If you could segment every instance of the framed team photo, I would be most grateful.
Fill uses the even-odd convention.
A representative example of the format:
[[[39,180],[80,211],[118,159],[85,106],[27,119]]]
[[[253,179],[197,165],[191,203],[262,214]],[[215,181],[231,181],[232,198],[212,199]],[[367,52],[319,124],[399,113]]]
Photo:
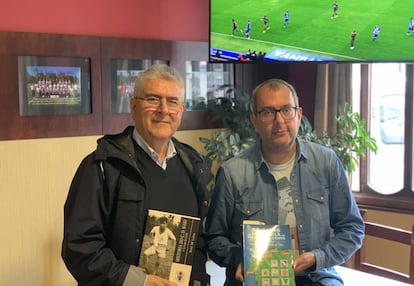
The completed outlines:
[[[30,56],[18,56],[19,93],[19,104],[20,116],[34,116],[55,115],[78,114],[91,114],[91,91],[90,68],[90,58],[56,57]]]

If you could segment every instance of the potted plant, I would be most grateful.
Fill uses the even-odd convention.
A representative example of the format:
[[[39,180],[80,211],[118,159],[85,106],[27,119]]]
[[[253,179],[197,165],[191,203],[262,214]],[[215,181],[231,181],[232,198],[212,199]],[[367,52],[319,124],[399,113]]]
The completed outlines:
[[[337,129],[336,134],[325,134],[319,137],[317,137],[312,127],[307,118],[303,116],[298,136],[303,139],[318,143],[332,149],[337,155],[341,161],[346,171],[350,174],[354,171],[359,164],[359,159],[365,155],[367,150],[370,150],[375,153],[377,152],[377,147],[375,138],[372,138],[369,131],[365,129],[365,120],[360,117],[359,113],[353,111],[352,106],[348,103],[346,103],[338,108],[338,116],[336,117]]]
[[[251,107],[249,94],[239,87],[235,87],[230,85],[222,85],[216,91],[228,95],[217,99],[214,108],[210,109],[212,120],[217,121],[222,121],[224,128],[213,132],[211,138],[202,137],[198,139],[204,144],[204,147],[207,152],[207,156],[219,164],[235,156],[250,146],[257,139],[257,135],[250,121],[250,113]]]
[[[251,111],[250,96],[242,89],[230,86],[223,86],[219,88],[224,89],[229,96],[218,100],[217,105],[211,111],[213,120],[221,120],[225,128],[218,131],[213,132],[211,138],[198,138],[204,145],[208,157],[214,160],[219,164],[238,154],[250,146],[257,139],[257,135],[251,122],[249,116]],[[376,140],[370,136],[370,132],[365,129],[365,120],[361,118],[357,112],[353,112],[351,105],[347,103],[339,107],[337,119],[337,132],[334,134],[325,134],[319,137],[315,133],[308,119],[302,115],[302,120],[298,135],[299,138],[321,144],[330,148],[334,151],[342,162],[346,171],[350,174],[355,170],[359,163],[359,159],[364,156],[366,151],[370,150],[376,153],[377,149]]]

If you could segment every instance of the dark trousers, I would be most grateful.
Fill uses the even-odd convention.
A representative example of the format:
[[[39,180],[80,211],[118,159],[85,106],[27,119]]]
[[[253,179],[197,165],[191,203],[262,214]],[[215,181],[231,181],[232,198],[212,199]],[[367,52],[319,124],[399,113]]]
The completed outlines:
[[[295,278],[296,286],[343,286],[343,283],[339,280],[332,278],[323,278],[322,281],[318,282],[314,282],[309,278],[306,276],[296,276]]]
[[[318,282],[314,282],[306,276],[296,276],[295,278],[296,286],[324,286]]]

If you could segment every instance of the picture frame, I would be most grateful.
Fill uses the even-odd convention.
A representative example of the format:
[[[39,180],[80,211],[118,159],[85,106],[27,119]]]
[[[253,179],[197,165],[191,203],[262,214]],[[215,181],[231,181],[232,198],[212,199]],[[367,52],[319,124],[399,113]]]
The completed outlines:
[[[95,135],[102,133],[102,103],[101,88],[102,84],[101,73],[101,39],[97,37],[86,36],[0,31],[0,40],[2,44],[0,48],[0,82],[2,82],[0,101],[3,110],[0,114],[0,120],[3,124],[0,130],[0,140],[12,140]],[[58,66],[81,67],[81,79],[87,82],[84,86],[88,86],[88,94],[82,97],[81,104],[76,106],[54,104],[36,106],[39,110],[29,110],[27,96],[23,91],[24,77],[19,75],[19,59],[23,56],[32,57],[38,61],[22,61],[20,71],[25,70],[25,65],[42,66]]]
[[[19,96],[19,110],[20,116],[34,116],[57,115],[82,114],[88,114],[92,113],[91,94],[90,58],[81,57],[58,57],[36,56],[18,56]]]
[[[201,60],[205,58],[201,56],[208,47],[207,42],[196,42],[161,40],[135,39],[123,38],[24,32],[0,31],[0,79],[2,86],[0,93],[0,103],[3,110],[0,114],[0,120],[3,124],[0,130],[0,140],[13,140],[96,135],[117,133],[134,124],[131,113],[117,113],[113,108],[113,98],[117,98],[113,88],[117,78],[116,72],[111,74],[111,61],[115,59],[121,60],[121,65],[118,70],[124,69],[124,61],[130,62],[126,66],[125,70],[145,69],[141,61],[151,61],[151,65],[161,59],[185,74],[185,60]],[[83,86],[88,86],[88,94],[84,95],[82,90],[80,104],[66,105],[58,101],[51,104],[46,100],[38,102],[37,106],[30,106],[29,101],[29,90],[23,71],[30,65],[37,66],[80,67],[81,71],[80,81],[87,81]],[[211,121],[209,110],[187,110],[183,115],[182,122],[179,130],[187,130],[217,128],[223,127],[220,123]],[[22,60],[19,68],[19,57],[33,57],[34,61]],[[136,67],[136,59],[141,66]],[[85,67],[82,60],[86,59]]]
[[[101,48],[102,92],[102,114],[104,114],[102,124],[103,133],[113,134],[123,131],[126,126],[135,125],[130,110],[129,98],[124,98],[122,108],[118,102],[121,95],[118,82],[122,79],[118,76],[125,72],[132,73],[133,78],[140,71],[144,70],[155,63],[165,63],[171,66],[172,48],[172,41],[166,40],[151,40],[120,38],[106,37],[101,39]]]
[[[135,83],[136,78],[145,70],[154,64],[169,64],[167,60],[133,59],[111,59],[111,66],[110,70],[111,74],[111,113],[120,114],[130,114],[130,98],[133,96]]]

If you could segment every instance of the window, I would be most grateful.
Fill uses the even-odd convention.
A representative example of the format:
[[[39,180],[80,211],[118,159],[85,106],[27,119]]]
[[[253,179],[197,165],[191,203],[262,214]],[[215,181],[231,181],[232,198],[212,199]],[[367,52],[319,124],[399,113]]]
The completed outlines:
[[[209,63],[206,61],[186,61],[186,79],[185,77],[186,85],[186,106],[187,110],[205,110],[215,106],[217,99],[227,96],[221,87],[224,85],[234,85],[234,80],[233,65],[217,63]]]
[[[376,154],[369,152],[366,158],[361,160],[359,177],[357,177],[359,187],[356,194],[357,201],[361,204],[380,209],[384,209],[414,212],[413,171],[413,161],[412,157],[413,151],[412,139],[413,81],[413,65],[402,63],[374,63],[372,64],[354,64],[352,69],[353,73],[353,102],[354,110],[360,110],[361,114],[367,121],[367,127],[370,131],[372,137],[376,139],[378,150]]]

